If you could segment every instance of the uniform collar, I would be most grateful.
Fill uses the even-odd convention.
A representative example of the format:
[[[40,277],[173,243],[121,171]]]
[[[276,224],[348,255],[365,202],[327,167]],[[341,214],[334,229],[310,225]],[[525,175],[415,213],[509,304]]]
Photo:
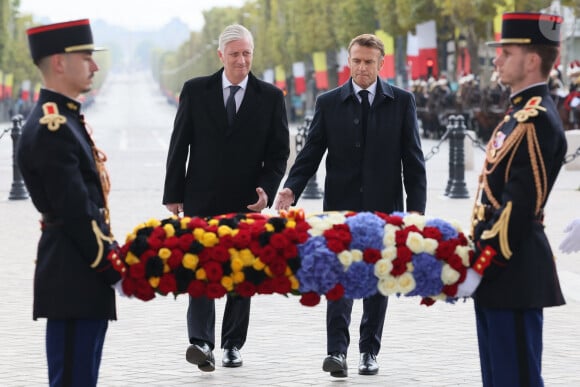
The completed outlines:
[[[44,88],[40,89],[40,94],[39,98],[44,102],[53,102],[57,104],[62,113],[66,112],[70,114],[76,115],[80,115],[82,105],[79,101],[70,98],[60,93]]]
[[[516,107],[520,107],[524,106],[527,101],[531,98],[535,96],[542,96],[548,93],[548,86],[546,82],[542,82],[540,83],[534,84],[522,90],[517,93],[510,96],[510,102],[512,106]]]

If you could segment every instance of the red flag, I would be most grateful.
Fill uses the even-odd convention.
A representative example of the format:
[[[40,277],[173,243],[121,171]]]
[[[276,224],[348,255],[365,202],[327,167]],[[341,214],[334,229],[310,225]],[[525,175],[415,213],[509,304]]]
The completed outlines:
[[[295,94],[300,95],[306,92],[305,68],[304,62],[294,62],[293,65],[293,74],[295,86]]]

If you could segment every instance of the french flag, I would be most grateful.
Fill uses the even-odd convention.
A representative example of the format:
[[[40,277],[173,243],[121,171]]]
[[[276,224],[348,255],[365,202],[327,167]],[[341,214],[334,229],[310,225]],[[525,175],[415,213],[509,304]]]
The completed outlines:
[[[417,25],[416,28],[416,36],[408,32],[407,49],[407,58],[411,73],[412,79],[422,78],[427,79],[429,75],[428,72],[428,67],[431,66],[432,76],[436,77],[438,73],[437,58],[436,25],[434,19]]]

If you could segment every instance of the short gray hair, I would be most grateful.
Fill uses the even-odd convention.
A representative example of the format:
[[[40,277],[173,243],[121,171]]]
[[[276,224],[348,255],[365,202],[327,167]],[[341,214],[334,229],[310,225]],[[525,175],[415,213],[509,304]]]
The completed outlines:
[[[239,24],[233,24],[226,27],[222,32],[219,37],[218,45],[218,49],[223,53],[226,45],[227,44],[233,41],[242,40],[247,40],[250,44],[253,51],[254,48],[253,35],[247,28]]]

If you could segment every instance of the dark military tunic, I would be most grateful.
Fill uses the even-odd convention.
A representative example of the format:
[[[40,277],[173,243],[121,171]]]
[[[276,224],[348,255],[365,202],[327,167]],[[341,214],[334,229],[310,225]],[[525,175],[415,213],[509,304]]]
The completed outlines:
[[[483,277],[474,297],[479,305],[490,308],[528,309],[562,305],[564,301],[560,287],[553,254],[544,230],[543,219],[543,209],[563,163],[567,146],[562,124],[546,84],[540,84],[531,87],[512,97],[511,102],[513,108],[492,135],[487,147],[486,160],[480,180],[481,202],[475,207],[472,221],[474,240],[476,244],[473,266]]]
[[[116,319],[115,293],[111,285],[119,280],[120,276],[112,267],[107,259],[108,254],[116,243],[111,236],[106,216],[106,198],[93,151],[93,143],[85,128],[80,111],[81,105],[76,101],[54,92],[42,89],[37,103],[24,125],[17,151],[17,161],[34,205],[42,215],[42,233],[38,246],[34,283],[34,297],[33,318],[66,319]]]

